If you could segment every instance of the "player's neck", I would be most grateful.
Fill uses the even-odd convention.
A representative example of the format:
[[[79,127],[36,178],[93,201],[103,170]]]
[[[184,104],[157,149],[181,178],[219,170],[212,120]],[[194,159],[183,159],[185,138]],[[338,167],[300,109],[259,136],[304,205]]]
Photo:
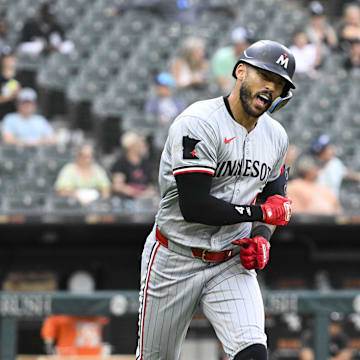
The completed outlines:
[[[248,132],[252,131],[255,127],[257,123],[258,119],[257,117],[253,117],[246,113],[241,102],[239,98],[235,96],[234,92],[231,92],[231,93],[228,98],[230,108],[234,118],[236,122],[237,122],[244,127]]]

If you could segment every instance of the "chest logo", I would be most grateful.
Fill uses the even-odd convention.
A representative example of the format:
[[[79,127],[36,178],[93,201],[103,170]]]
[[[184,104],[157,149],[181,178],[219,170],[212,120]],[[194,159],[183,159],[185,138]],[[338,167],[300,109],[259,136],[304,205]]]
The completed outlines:
[[[226,136],[224,141],[226,145],[227,144],[229,143],[237,137],[235,137],[229,138],[229,140]]]

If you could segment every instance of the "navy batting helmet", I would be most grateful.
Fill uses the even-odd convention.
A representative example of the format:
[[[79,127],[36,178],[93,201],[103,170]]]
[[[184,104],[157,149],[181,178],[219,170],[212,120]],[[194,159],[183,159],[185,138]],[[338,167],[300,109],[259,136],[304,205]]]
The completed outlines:
[[[283,45],[277,42],[269,40],[261,40],[256,42],[247,48],[240,57],[234,67],[232,75],[236,78],[236,68],[241,63],[245,63],[258,68],[277,74],[286,80],[287,84],[284,88],[284,90],[280,98],[275,99],[269,109],[271,113],[277,110],[286,104],[291,98],[293,96],[290,88],[296,89],[292,80],[295,70],[295,58],[291,51]]]

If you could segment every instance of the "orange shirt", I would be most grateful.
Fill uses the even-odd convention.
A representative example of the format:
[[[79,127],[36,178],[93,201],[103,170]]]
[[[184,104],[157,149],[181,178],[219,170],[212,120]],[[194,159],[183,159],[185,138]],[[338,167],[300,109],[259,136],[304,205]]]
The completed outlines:
[[[44,340],[49,339],[56,341],[56,348],[59,355],[101,355],[102,347],[102,327],[108,323],[108,319],[104,317],[87,317],[63,315],[51,315],[45,319],[41,331],[41,335]]]

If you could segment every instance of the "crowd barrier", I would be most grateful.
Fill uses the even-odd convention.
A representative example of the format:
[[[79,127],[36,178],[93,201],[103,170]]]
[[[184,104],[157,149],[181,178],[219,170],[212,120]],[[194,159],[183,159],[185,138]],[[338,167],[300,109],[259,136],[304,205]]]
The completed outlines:
[[[65,292],[0,292],[0,360],[14,360],[16,356],[17,321],[21,319],[41,318],[51,314],[98,315],[108,315],[121,317],[126,314],[136,314],[139,306],[137,291],[120,291],[116,292],[104,291],[94,293],[90,295],[76,295]],[[301,314],[312,314],[315,321],[315,351],[316,359],[326,359],[328,352],[328,329],[329,314],[334,311],[342,313],[360,312],[360,292],[340,290],[323,293],[315,291],[267,291],[263,293],[266,312],[270,314],[280,314],[290,312],[295,312]],[[128,359],[123,357],[110,357],[116,359]],[[36,360],[45,359],[47,357],[37,357]]]

